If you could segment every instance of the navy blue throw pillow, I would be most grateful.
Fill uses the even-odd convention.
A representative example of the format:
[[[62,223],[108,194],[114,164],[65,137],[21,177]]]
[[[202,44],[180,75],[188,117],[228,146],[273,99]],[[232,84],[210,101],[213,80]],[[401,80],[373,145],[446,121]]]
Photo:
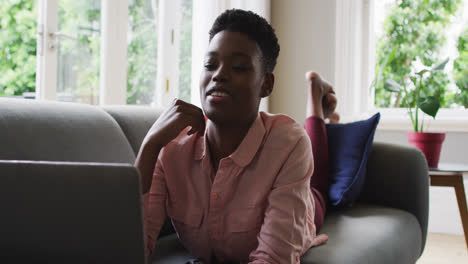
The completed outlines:
[[[370,153],[376,128],[380,119],[380,113],[378,113],[367,120],[360,121],[344,124],[326,124],[328,138],[330,175],[330,182],[329,197],[330,201],[333,206],[344,206],[351,205],[358,197],[364,185],[365,180],[368,157]]]

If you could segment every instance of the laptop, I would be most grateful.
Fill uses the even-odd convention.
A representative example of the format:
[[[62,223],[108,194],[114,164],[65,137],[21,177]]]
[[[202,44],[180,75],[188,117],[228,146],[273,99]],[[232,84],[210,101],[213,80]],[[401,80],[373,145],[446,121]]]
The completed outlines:
[[[107,163],[88,163],[21,161],[3,161],[0,164],[0,263],[145,263],[145,246],[143,224],[140,177],[137,169],[129,164]]]

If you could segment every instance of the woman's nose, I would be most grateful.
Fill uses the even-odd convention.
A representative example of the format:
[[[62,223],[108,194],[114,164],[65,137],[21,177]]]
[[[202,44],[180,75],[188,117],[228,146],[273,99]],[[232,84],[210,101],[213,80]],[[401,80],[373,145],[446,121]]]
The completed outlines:
[[[229,74],[228,67],[225,67],[227,66],[221,64],[217,69],[214,74],[213,77],[213,81],[221,82],[226,81],[229,79]]]

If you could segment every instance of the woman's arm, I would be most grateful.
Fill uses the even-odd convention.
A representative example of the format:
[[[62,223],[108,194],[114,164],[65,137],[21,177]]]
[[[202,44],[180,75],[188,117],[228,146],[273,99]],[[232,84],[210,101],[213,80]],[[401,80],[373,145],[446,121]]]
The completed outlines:
[[[152,176],[158,156],[162,147],[156,143],[148,142],[144,140],[143,144],[141,146],[137,156],[135,162],[134,166],[138,169],[142,177],[142,193],[145,194],[148,192],[152,182]]]
[[[152,126],[145,137],[141,146],[134,165],[140,172],[142,179],[142,193],[145,194],[150,190],[152,180],[152,176],[159,153],[164,146],[179,135],[187,126],[192,126],[188,134],[193,134],[198,131],[204,131],[205,127],[205,122],[202,110],[198,107],[180,100],[176,99],[168,109],[164,111]]]
[[[149,192],[143,195],[143,210],[145,227],[146,243],[146,253],[148,258],[152,255],[155,245],[156,238],[158,237],[160,230],[163,225],[166,218],[166,210],[165,206],[167,197],[167,189],[166,185],[165,176],[160,160],[156,164],[152,178],[152,184]]]
[[[143,198],[143,210],[145,226],[146,244],[146,253],[148,257],[151,256],[155,245],[155,241],[163,224],[166,217],[166,213],[165,202],[167,198],[167,191],[164,172],[159,157],[162,148],[179,135],[187,126],[191,126],[188,135],[193,134],[199,131],[204,131],[205,127],[205,122],[203,113],[201,109],[191,104],[176,99],[173,103],[167,110],[163,112],[150,129],[145,137],[141,146],[134,165],[139,171],[141,175],[141,179]]]
[[[313,170],[313,163],[310,142],[305,134],[298,141],[279,173],[272,190],[268,197],[268,204],[265,212],[264,221],[258,236],[258,248],[250,254],[250,259],[251,263],[299,263],[300,257],[305,251],[313,245],[315,236],[314,213],[314,207],[310,190],[310,180]]]

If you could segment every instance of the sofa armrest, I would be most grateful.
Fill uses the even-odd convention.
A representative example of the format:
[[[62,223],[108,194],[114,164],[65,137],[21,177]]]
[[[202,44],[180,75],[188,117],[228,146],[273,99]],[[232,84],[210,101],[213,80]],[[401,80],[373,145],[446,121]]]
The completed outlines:
[[[421,253],[423,251],[426,239],[428,220],[429,194],[429,183],[428,168],[426,160],[422,152],[414,147],[400,146],[398,145],[375,142],[367,165],[367,173],[365,185],[359,199],[360,202],[370,203],[385,206],[401,209],[411,213],[416,217],[421,227],[422,235]]]

